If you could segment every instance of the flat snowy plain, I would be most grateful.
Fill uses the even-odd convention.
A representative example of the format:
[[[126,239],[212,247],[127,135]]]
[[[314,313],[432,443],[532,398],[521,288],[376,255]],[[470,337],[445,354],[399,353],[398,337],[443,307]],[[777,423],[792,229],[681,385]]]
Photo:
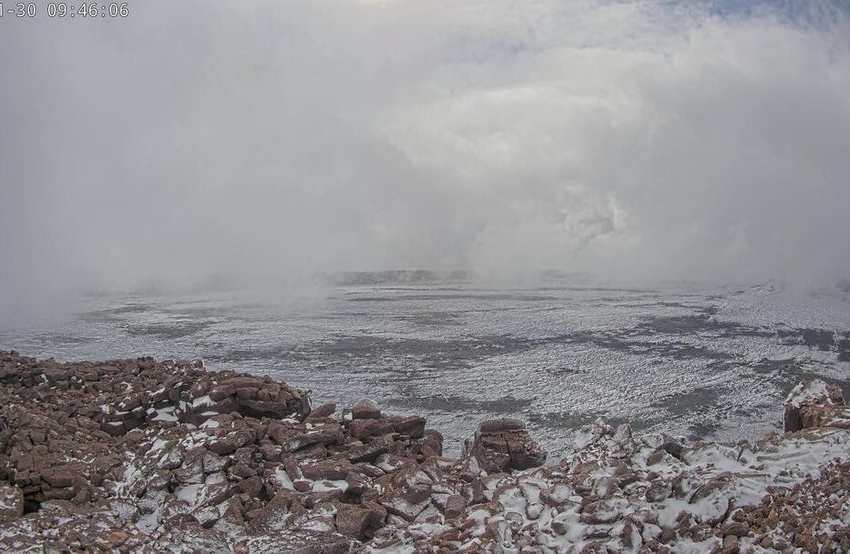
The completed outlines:
[[[624,288],[554,275],[521,288],[491,287],[466,279],[361,274],[355,279],[270,302],[267,295],[226,292],[182,294],[139,294],[85,298],[57,314],[0,326],[0,348],[61,360],[96,360],[149,354],[161,358],[203,358],[209,368],[271,374],[297,386],[313,390],[314,404],[330,400],[346,406],[361,398],[373,398],[386,412],[427,415],[430,426],[444,433],[448,452],[458,453],[462,439],[471,437],[479,421],[487,417],[519,417],[529,422],[531,433],[548,447],[554,460],[563,454],[577,428],[600,417],[611,423],[630,421],[637,432],[662,431],[695,439],[731,440],[760,438],[767,430],[781,427],[781,400],[803,378],[815,376],[840,384],[850,396],[850,298],[840,292],[793,292],[770,285],[709,287],[690,284]]]

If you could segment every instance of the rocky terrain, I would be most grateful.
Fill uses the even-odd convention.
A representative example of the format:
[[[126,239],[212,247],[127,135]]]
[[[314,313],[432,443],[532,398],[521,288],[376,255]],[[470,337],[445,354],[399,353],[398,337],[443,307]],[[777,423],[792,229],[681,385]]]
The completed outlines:
[[[267,377],[205,370],[200,363],[131,359],[97,363],[58,363],[0,351],[0,550],[12,552],[348,552],[850,552],[850,413],[837,386],[806,380],[791,392],[785,406],[785,434],[768,433],[762,441],[731,444],[689,443],[666,435],[634,436],[626,423],[615,428],[600,421],[583,429],[569,456],[552,461],[517,419],[484,420],[458,459],[443,457],[441,433],[427,428],[425,418],[388,415],[368,399],[341,410],[332,404],[311,407],[310,394]]]

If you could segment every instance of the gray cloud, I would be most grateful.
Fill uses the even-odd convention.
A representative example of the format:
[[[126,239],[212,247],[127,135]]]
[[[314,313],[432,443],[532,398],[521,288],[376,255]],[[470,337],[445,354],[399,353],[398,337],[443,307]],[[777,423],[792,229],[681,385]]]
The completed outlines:
[[[850,275],[850,155],[850,32],[845,14],[829,2],[738,3],[561,1],[354,0],[220,3],[163,1],[134,2],[127,21],[1,21],[0,50],[5,54],[0,90],[0,299],[25,301],[82,288],[125,289],[152,283],[185,283],[213,274],[286,283],[335,269],[470,267],[485,275],[508,275],[540,268],[592,271],[623,278],[788,279],[810,284]]]

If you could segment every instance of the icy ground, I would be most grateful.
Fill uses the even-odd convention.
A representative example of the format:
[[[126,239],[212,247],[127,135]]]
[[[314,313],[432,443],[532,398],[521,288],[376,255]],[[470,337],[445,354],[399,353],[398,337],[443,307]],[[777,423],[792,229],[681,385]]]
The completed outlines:
[[[782,398],[803,378],[817,376],[840,385],[850,394],[850,300],[843,294],[788,292],[769,286],[709,288],[680,284],[657,287],[620,288],[554,276],[524,289],[486,287],[465,279],[405,281],[365,276],[341,285],[316,290],[292,300],[270,302],[267,296],[225,292],[172,295],[133,295],[87,298],[59,315],[12,323],[0,318],[0,347],[64,361],[145,355],[203,358],[210,369],[233,369],[271,374],[294,385],[314,390],[314,403],[332,400],[347,404],[368,396],[390,412],[428,416],[429,426],[444,432],[448,452],[457,453],[460,439],[471,437],[479,421],[487,417],[519,417],[529,422],[530,433],[548,447],[553,459],[559,459],[575,428],[601,416],[614,424],[628,419],[638,431],[663,431],[680,435],[725,440],[761,437],[766,429],[780,427]]]

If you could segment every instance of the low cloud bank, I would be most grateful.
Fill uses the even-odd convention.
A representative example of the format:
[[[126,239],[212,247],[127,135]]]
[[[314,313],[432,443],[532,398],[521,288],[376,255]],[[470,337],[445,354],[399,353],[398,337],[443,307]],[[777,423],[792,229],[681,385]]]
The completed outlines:
[[[136,3],[125,21],[3,21],[0,48],[5,57],[0,93],[0,305],[88,290],[124,290],[149,284],[196,283],[216,274],[237,282],[297,283],[328,271],[397,268],[472,269],[479,275],[499,278],[547,268],[589,272],[624,279],[784,280],[805,285],[834,283],[850,275],[850,28],[845,7],[833,2],[638,2],[578,1],[309,1],[215,4],[197,1]]]

